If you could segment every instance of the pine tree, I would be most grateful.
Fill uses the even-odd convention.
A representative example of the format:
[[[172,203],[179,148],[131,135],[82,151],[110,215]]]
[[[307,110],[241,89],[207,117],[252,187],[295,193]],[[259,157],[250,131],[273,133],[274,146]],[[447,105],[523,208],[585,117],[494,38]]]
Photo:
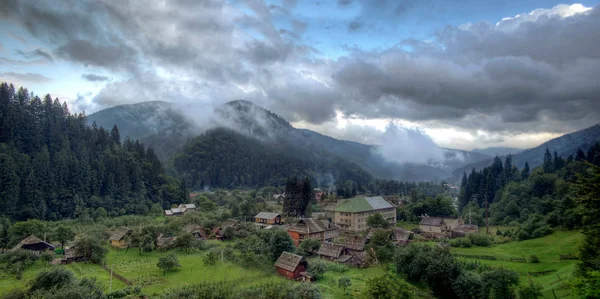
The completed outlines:
[[[521,176],[522,180],[526,180],[529,177],[530,173],[530,168],[528,162],[526,162],[524,167],[521,173]]]
[[[504,173],[504,181],[502,185],[503,186],[507,184],[513,180],[513,170],[512,159],[512,155],[509,154],[505,159],[504,168],[503,167]]]
[[[120,134],[116,124],[115,124],[112,129],[111,132],[110,137],[113,143],[118,145],[122,145],[121,144]]]
[[[581,161],[585,161],[586,159],[586,158],[585,154],[581,148],[579,149],[578,150],[576,156],[576,160]]]
[[[543,167],[543,169],[545,173],[549,173],[553,172],[553,169],[552,156],[548,148],[547,148],[544,156]]]

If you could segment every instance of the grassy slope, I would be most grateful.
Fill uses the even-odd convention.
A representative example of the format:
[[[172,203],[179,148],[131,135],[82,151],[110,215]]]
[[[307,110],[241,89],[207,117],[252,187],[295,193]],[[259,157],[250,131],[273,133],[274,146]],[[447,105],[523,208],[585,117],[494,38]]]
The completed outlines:
[[[384,269],[378,266],[362,269],[351,269],[344,273],[330,272],[326,272],[324,276],[316,282],[321,288],[324,298],[352,298],[352,294],[356,294],[360,292],[364,286],[367,279],[382,275],[386,273]],[[344,276],[351,278],[352,286],[347,289],[349,295],[345,295],[342,289],[338,287],[338,279]]]
[[[55,266],[45,266],[39,261],[38,261],[23,273],[23,279],[17,280],[14,275],[9,275],[5,273],[0,273],[0,295],[6,294],[11,290],[17,288],[26,289],[28,282],[35,278],[37,272],[52,267],[57,267]],[[76,264],[71,264],[66,267],[72,270],[77,278],[90,277],[94,277],[104,285],[104,290],[109,292],[109,283],[110,277],[109,273],[97,265],[91,264],[78,263]],[[113,291],[127,286],[119,280],[113,279],[112,283]]]
[[[557,294],[566,292],[562,290],[558,290],[571,276],[576,267],[577,261],[572,260],[564,261],[560,261],[559,254],[576,254],[580,243],[583,237],[581,233],[574,231],[557,231],[551,235],[540,238],[518,242],[513,242],[497,245],[487,248],[483,247],[461,248],[452,248],[453,253],[477,255],[489,255],[506,258],[511,257],[520,257],[528,259],[532,255],[536,255],[541,262],[536,264],[502,261],[477,260],[484,264],[488,264],[492,266],[502,266],[511,269],[520,273],[523,282],[527,282],[527,272],[534,272],[554,269],[558,271],[545,275],[532,277],[533,281],[537,282],[543,286],[544,297],[553,298],[551,289],[554,289]]]
[[[167,288],[203,282],[230,281],[235,281],[239,283],[261,283],[284,279],[272,273],[267,273],[256,270],[247,270],[227,262],[213,266],[204,266],[203,262],[203,258],[206,252],[196,252],[188,254],[176,251],[179,261],[182,267],[163,276],[163,272],[156,266],[159,257],[168,253],[158,252],[144,253],[141,257],[136,250],[131,250],[127,253],[123,250],[111,250],[107,258],[107,266],[113,267],[114,271],[130,280],[135,284],[141,286],[145,294],[150,295],[158,293]]]

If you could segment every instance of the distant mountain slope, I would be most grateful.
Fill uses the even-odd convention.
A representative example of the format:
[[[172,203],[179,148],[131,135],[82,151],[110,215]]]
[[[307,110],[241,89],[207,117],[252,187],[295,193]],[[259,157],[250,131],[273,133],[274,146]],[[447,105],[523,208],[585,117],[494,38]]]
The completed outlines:
[[[525,150],[523,149],[512,148],[506,147],[490,147],[486,148],[478,149],[473,149],[472,152],[490,156],[494,157],[497,156],[505,156],[510,154],[515,155]]]
[[[182,124],[188,125],[182,114],[173,108],[173,104],[159,101],[154,101],[150,102],[144,102],[135,104],[123,105],[108,108],[87,116],[88,124],[91,125],[95,122],[98,127],[103,127],[109,131],[115,124],[118,126],[121,136],[127,136],[133,139],[141,139],[166,129],[178,126]]]
[[[386,160],[375,151],[376,147],[355,142],[340,140],[309,130],[293,128],[285,119],[270,111],[247,101],[239,100],[216,107],[209,113],[202,109],[205,113],[199,122],[193,122],[183,115],[191,108],[162,102],[151,102],[113,107],[88,116],[89,123],[96,122],[98,126],[111,127],[115,122],[119,127],[121,135],[139,139],[147,145],[153,147],[158,156],[164,161],[168,161],[190,140],[211,128],[227,128],[243,135],[257,139],[263,142],[281,144],[305,153],[325,153],[354,164],[365,170],[376,178],[409,181],[440,181],[450,177],[454,168],[490,158],[482,154],[450,149],[442,149],[445,157],[444,161],[433,161],[428,164],[398,164]]]
[[[595,125],[579,131],[564,135],[546,142],[536,147],[525,150],[518,154],[512,155],[512,163],[521,169],[527,161],[531,168],[536,167],[542,164],[545,151],[549,149],[552,154],[555,150],[559,156],[566,157],[577,152],[580,148],[585,151],[596,142],[600,141],[600,124]],[[472,164],[456,169],[452,177],[459,178],[463,172],[469,172],[473,168],[480,170],[491,164],[494,160],[491,159]]]

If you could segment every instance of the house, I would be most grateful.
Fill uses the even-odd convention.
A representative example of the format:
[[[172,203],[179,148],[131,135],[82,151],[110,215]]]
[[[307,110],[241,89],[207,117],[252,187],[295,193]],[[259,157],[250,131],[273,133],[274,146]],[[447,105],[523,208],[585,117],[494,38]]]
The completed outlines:
[[[440,234],[447,231],[451,231],[457,227],[463,224],[461,219],[459,219],[448,217],[436,217],[424,216],[421,220],[419,224],[419,229],[426,233],[436,233]]]
[[[343,246],[344,245],[334,243],[326,242],[322,242],[320,247],[316,254],[320,256],[327,259],[333,261],[335,261],[344,255],[348,255],[349,253],[348,249]]]
[[[451,231],[451,237],[453,238],[457,238],[464,237],[470,234],[478,232],[478,226],[476,225],[460,225]]]
[[[407,245],[409,242],[409,240],[411,233],[410,231],[403,228],[398,227],[394,227],[393,229],[392,227],[392,235],[391,233],[392,241],[397,245]]]
[[[132,230],[128,228],[124,227],[120,227],[113,231],[109,239],[111,243],[111,246],[118,248],[126,248],[127,246],[126,236],[131,234]]]
[[[188,212],[197,210],[195,204],[180,204],[177,208],[173,208],[168,210],[164,210],[164,215],[168,217],[171,216],[179,216],[183,215]]]
[[[40,239],[34,235],[30,235],[30,236],[26,238],[21,241],[15,246],[11,250],[24,249],[34,251],[54,251],[55,247],[55,246],[44,241]]]
[[[355,235],[350,235],[352,236],[347,236],[339,238],[335,240],[335,243],[341,244],[345,247],[352,251],[363,251],[366,243],[366,237]]]
[[[261,212],[255,216],[255,223],[263,224],[268,225],[278,224],[278,225],[283,223],[282,221],[282,217],[280,214],[276,213],[265,212]]]
[[[200,239],[205,240],[209,237],[205,229],[201,226],[196,224],[191,223],[187,225],[186,225],[183,230],[187,232],[192,234],[196,239]]]
[[[66,248],[64,251],[64,256],[62,260],[61,261],[62,264],[71,264],[69,263],[84,261],[85,259],[84,255],[83,254],[78,252],[76,248]]]
[[[177,237],[167,237],[161,233],[157,238],[156,241],[156,245],[158,249],[170,249],[175,244],[176,238]]]
[[[214,238],[219,240],[223,240],[224,238],[223,234],[223,230],[221,226],[217,226],[212,229],[210,234],[210,238]]]
[[[375,197],[357,197],[346,200],[339,204],[334,210],[334,216],[333,214],[334,223],[342,229],[353,231],[361,231],[367,229],[367,218],[374,214],[381,214],[388,222],[393,224],[396,223],[396,208],[380,196]]]
[[[307,261],[302,256],[298,255],[288,252],[284,251],[280,256],[274,265],[278,274],[283,276],[291,280],[297,280],[302,278],[302,272],[305,272],[308,266]]]
[[[291,225],[287,230],[293,240],[295,245],[298,246],[301,241],[307,238],[317,239],[321,241],[328,241],[333,239],[339,236],[339,228],[329,220],[318,220],[311,218],[302,218],[296,223]]]
[[[319,203],[320,201],[321,203],[322,195],[325,193],[322,191],[316,191],[315,194],[315,202]]]

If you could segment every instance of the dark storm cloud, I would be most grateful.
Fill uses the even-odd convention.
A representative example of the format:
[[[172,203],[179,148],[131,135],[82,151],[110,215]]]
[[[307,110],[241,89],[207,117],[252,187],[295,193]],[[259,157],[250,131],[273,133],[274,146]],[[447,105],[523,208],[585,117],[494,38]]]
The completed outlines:
[[[34,73],[25,73],[7,72],[3,72],[5,73],[0,73],[0,77],[4,80],[25,82],[36,83],[43,83],[52,81],[51,79],[47,77],[40,74]]]
[[[449,27],[439,32],[433,44],[409,40],[400,44],[412,47],[411,53],[398,48],[372,53],[356,53],[353,57],[341,60],[333,78],[341,88],[346,91],[348,102],[342,109],[348,113],[361,114],[370,117],[386,116],[418,121],[443,122],[470,129],[534,131],[543,126],[545,131],[560,132],[595,123],[600,119],[600,104],[597,96],[600,92],[600,85],[595,82],[600,76],[600,20],[598,7],[585,13],[569,14],[578,7],[561,6],[527,15],[523,18],[509,19],[496,24],[479,23],[469,26]],[[370,109],[362,108],[368,104]]]
[[[410,39],[399,41],[395,47],[373,51],[355,49],[346,57],[335,60],[325,58],[302,37],[309,24],[293,18],[295,1],[287,1],[281,6],[270,6],[259,0],[244,0],[245,10],[237,10],[225,1],[168,1],[166,5],[151,5],[138,1],[14,1],[7,1],[0,14],[19,24],[35,37],[48,43],[55,58],[119,74],[123,80],[107,82],[105,88],[91,101],[99,108],[119,104],[151,100],[223,102],[238,99],[247,99],[271,109],[289,119],[323,125],[335,118],[336,110],[363,118],[402,118],[435,127],[453,126],[465,129],[509,132],[566,131],[596,122],[600,119],[600,107],[598,103],[600,68],[600,9],[584,12],[577,6],[562,6],[528,13],[493,24],[482,22],[467,25],[441,28],[430,41]],[[432,3],[411,1],[360,1],[338,0],[339,7],[360,5],[360,16],[344,22],[348,30],[361,34],[376,27],[372,22],[395,22],[415,9]],[[0,64],[14,63],[6,58],[0,58]]]
[[[92,82],[97,82],[108,81],[110,77],[93,74],[83,74],[81,77],[86,80]]]
[[[30,59],[38,57],[43,58],[51,62],[55,62],[53,58],[50,54],[39,48],[32,51],[28,51],[16,50],[17,54],[25,58]]]

